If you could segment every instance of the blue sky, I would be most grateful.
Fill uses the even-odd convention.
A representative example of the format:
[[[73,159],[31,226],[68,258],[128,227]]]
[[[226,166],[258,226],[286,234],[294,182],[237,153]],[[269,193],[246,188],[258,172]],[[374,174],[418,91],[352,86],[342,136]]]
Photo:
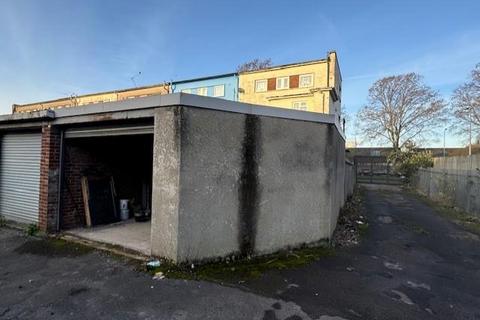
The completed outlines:
[[[130,77],[139,72],[136,82],[141,85],[234,71],[237,65],[253,58],[271,58],[275,64],[279,64],[325,57],[327,51],[334,49],[338,52],[343,79],[343,103],[348,112],[354,114],[365,102],[368,89],[375,80],[383,76],[412,71],[425,75],[425,82],[448,98],[453,89],[465,80],[475,64],[480,62],[480,1],[421,1],[417,0],[387,1],[301,1],[249,1],[245,0],[227,1],[136,1],[2,0],[0,11],[0,113],[10,113],[12,103],[23,103],[85,93],[131,87]],[[459,138],[451,136],[447,141],[448,145],[460,144]]]

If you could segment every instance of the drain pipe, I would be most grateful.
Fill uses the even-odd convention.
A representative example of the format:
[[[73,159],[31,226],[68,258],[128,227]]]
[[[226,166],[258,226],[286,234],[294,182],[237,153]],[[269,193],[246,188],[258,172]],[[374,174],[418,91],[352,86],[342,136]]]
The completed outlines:
[[[62,185],[63,177],[63,168],[64,152],[63,147],[64,149],[64,130],[60,130],[60,140],[59,161],[58,185],[57,196],[56,221],[56,232],[58,233],[60,230],[60,219],[61,205],[62,203],[61,198],[61,194],[63,183]]]

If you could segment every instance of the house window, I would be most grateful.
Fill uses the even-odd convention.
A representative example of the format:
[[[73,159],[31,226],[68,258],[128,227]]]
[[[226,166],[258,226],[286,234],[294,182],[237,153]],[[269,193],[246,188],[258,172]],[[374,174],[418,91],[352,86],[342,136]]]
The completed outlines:
[[[307,102],[305,101],[297,101],[292,103],[292,108],[296,110],[307,111]]]
[[[255,83],[255,92],[266,92],[267,90],[267,80],[256,80]]]
[[[299,87],[303,88],[308,87],[314,86],[313,85],[313,74],[304,74],[299,76]]]
[[[183,93],[191,94],[191,89],[184,89],[180,91]]]
[[[216,97],[224,97],[225,95],[225,85],[215,85],[213,89],[213,96]]]
[[[197,88],[197,95],[207,96],[208,94],[208,88],[206,87],[200,87],[202,88]]]
[[[276,80],[276,89],[279,90],[285,89],[289,89],[289,77],[278,77]]]

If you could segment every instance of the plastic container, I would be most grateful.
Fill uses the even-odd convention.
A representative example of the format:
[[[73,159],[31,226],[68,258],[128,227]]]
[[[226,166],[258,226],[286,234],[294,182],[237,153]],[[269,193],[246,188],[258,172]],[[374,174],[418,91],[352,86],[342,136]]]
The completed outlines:
[[[120,199],[120,210],[125,210],[125,209],[129,210],[128,209],[129,200],[127,199]]]
[[[121,209],[120,212],[120,218],[123,222],[124,221],[129,219],[129,210],[128,208],[126,209]]]

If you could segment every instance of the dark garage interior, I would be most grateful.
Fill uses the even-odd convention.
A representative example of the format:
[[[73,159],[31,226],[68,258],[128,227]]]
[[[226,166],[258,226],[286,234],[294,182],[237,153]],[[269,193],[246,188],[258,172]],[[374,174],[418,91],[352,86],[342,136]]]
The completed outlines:
[[[103,136],[95,137],[71,138],[65,139],[64,148],[64,159],[61,214],[60,225],[61,229],[68,229],[87,226],[85,202],[85,190],[82,190],[82,183],[88,183],[89,206],[92,226],[102,225],[120,221],[120,199],[128,199],[129,218],[133,218],[135,212],[148,216],[151,211],[152,163],[153,151],[153,134],[141,134],[136,135]]]

